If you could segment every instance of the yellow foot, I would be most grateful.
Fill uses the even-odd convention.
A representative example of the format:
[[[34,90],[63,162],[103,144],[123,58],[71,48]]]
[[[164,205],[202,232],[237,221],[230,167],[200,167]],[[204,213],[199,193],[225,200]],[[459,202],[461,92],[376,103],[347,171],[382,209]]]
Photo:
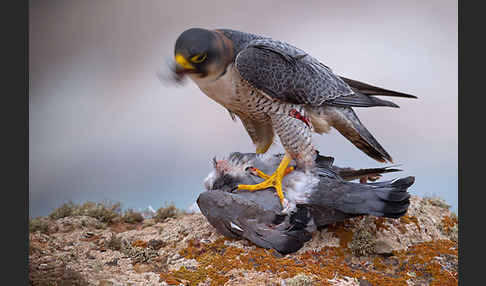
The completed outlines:
[[[284,207],[284,197],[282,189],[282,181],[283,177],[292,171],[293,167],[286,168],[291,161],[291,158],[286,155],[285,156],[280,163],[276,171],[270,176],[255,168],[252,168],[252,171],[265,180],[265,181],[255,185],[238,185],[238,190],[244,190],[255,191],[265,189],[271,187],[275,188],[276,191],[281,203],[282,207]]]

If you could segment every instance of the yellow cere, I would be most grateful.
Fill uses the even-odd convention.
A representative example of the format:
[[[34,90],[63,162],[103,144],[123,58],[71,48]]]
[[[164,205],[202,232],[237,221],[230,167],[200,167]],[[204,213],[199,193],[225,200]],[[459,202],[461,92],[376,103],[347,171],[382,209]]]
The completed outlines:
[[[195,67],[188,62],[181,54],[176,54],[175,59],[176,62],[181,66],[186,69],[195,69]]]

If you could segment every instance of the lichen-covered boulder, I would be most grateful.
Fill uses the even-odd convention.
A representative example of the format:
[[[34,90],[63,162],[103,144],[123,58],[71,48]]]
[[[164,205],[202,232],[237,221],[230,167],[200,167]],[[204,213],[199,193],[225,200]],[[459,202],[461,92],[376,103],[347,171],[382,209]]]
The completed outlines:
[[[73,217],[71,227],[61,226],[67,221],[60,219],[42,221],[49,226],[33,229],[29,236],[29,277],[32,285],[262,285],[457,285],[458,271],[458,219],[441,200],[412,196],[407,213],[399,219],[382,218],[369,215],[352,218],[317,229],[297,252],[283,255],[274,250],[261,248],[245,239],[228,238],[218,233],[202,214],[188,214],[160,221],[143,222],[131,225],[123,222],[111,224],[101,227],[91,223],[81,223],[85,219]]]

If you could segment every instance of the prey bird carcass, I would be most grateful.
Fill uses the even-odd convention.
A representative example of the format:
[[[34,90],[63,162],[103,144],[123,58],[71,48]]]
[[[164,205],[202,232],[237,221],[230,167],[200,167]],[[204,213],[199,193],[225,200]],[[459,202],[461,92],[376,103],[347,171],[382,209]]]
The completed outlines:
[[[273,155],[233,152],[226,158],[213,161],[213,169],[204,182],[207,191],[200,194],[197,203],[202,213],[219,232],[227,237],[247,239],[259,246],[269,249],[274,249],[283,254],[294,252],[301,248],[305,242],[311,239],[311,233],[317,228],[350,218],[363,215],[373,215],[378,217],[399,218],[406,213],[410,203],[408,189],[414,182],[414,177],[407,177],[390,181],[362,183],[366,180],[376,180],[384,173],[401,171],[390,167],[354,170],[349,168],[341,168],[333,165],[333,158],[319,155],[315,156],[315,169],[306,172],[296,169],[285,176],[282,182],[282,188],[285,196],[283,209],[279,199],[271,188],[254,192],[238,189],[238,184],[254,184],[266,179],[261,177],[266,171],[273,170],[279,163],[284,154]],[[355,179],[360,179],[361,183],[350,182]]]

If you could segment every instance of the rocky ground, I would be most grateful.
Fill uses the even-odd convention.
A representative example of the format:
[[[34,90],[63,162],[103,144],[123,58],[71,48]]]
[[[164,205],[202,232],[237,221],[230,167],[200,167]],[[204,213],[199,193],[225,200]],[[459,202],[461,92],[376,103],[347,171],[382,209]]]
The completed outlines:
[[[29,253],[30,285],[288,285],[458,285],[458,227],[457,216],[449,211],[449,207],[439,199],[412,197],[408,214],[398,220],[363,216],[332,225],[315,232],[312,240],[296,253],[283,256],[274,251],[262,249],[244,240],[231,240],[219,235],[201,214],[182,214],[175,212],[152,218],[106,216],[98,212],[59,210],[49,217],[32,219],[30,226]]]

